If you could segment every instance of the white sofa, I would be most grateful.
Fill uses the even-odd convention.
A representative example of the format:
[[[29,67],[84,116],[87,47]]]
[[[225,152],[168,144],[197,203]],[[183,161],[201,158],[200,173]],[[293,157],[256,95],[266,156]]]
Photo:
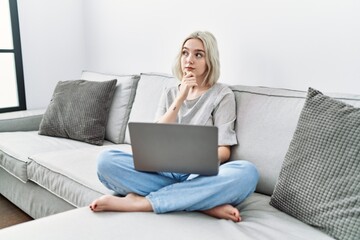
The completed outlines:
[[[159,98],[164,87],[176,84],[176,80],[171,75],[151,73],[136,75],[113,75],[84,71],[80,79],[101,81],[102,80],[118,79],[117,87],[109,117],[105,141],[101,147],[70,139],[38,135],[38,129],[44,110],[33,110],[4,114],[0,114],[0,193],[34,218],[39,220],[0,230],[0,235],[15,239],[22,234],[31,234],[31,231],[51,231],[48,239],[86,239],[101,239],[124,236],[130,239],[149,238],[149,234],[155,239],[202,239],[333,239],[324,233],[269,205],[270,198],[279,175],[280,170],[298,121],[306,96],[306,91],[301,91],[236,85],[231,87],[235,94],[237,103],[237,115],[236,130],[239,144],[232,149],[232,159],[245,159],[255,163],[261,175],[256,192],[239,206],[243,221],[239,223],[212,218],[200,213],[171,213],[160,215],[145,213],[92,213],[87,206],[95,199],[104,194],[113,194],[97,180],[96,167],[96,157],[102,150],[115,148],[131,152],[131,147],[127,129],[127,121],[153,121]],[[360,96],[355,96],[335,94],[334,97],[346,97],[349,103],[360,106]],[[33,239],[44,239],[38,236]],[[46,216],[62,213],[51,217]]]

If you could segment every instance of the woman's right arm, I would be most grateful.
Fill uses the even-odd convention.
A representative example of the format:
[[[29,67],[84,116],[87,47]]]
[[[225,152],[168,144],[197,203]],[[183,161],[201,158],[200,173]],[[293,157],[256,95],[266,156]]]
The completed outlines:
[[[176,98],[170,106],[165,113],[158,121],[158,123],[172,123],[176,122],[177,116],[177,115],[182,104],[184,100],[182,100],[182,98],[178,96]]]
[[[172,123],[176,122],[177,116],[179,111],[182,104],[186,99],[189,92],[192,87],[197,86],[196,80],[192,73],[187,73],[182,80],[182,82],[179,86],[179,91],[177,96],[173,102],[162,117],[158,120],[158,123]]]

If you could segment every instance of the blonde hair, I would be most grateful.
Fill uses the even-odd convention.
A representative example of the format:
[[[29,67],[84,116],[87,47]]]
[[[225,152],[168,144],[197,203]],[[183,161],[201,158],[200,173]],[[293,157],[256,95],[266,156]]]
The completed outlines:
[[[197,31],[190,34],[183,42],[180,50],[177,56],[176,56],[174,64],[172,70],[173,74],[177,79],[181,80],[183,76],[183,72],[181,68],[181,64],[182,50],[185,43],[190,39],[197,39],[201,40],[204,46],[205,50],[205,55],[207,70],[204,80],[203,85],[208,85],[213,86],[218,80],[220,76],[220,68],[219,53],[216,39],[212,33],[205,31]]]

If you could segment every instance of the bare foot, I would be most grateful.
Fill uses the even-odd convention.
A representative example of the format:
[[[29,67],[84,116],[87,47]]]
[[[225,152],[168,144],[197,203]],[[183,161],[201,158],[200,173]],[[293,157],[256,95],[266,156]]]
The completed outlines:
[[[224,204],[226,205],[222,205],[215,207],[214,208],[202,211],[204,213],[208,215],[216,218],[223,219],[231,220],[235,222],[239,222],[241,221],[241,217],[238,209],[228,204]]]
[[[133,212],[149,212],[153,211],[152,207],[149,201],[144,197],[133,193],[129,193],[128,195],[124,197],[120,197],[109,195],[105,195],[94,201],[89,206],[91,210],[95,212],[106,211],[110,211]]]

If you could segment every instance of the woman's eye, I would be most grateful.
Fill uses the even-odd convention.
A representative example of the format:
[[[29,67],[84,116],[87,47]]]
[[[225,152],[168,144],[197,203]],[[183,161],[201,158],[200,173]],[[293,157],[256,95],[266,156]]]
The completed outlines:
[[[203,54],[201,53],[197,53],[196,56],[198,58],[202,58],[203,56]]]
[[[182,51],[182,55],[187,56],[188,56],[188,52],[186,51]]]

